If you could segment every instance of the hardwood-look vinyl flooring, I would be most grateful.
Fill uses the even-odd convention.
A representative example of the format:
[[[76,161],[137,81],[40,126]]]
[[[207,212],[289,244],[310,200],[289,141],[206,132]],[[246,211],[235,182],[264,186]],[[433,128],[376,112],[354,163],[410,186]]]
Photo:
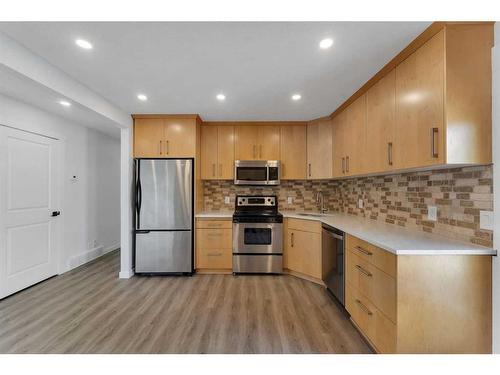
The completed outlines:
[[[371,353],[370,349],[348,319],[321,286],[288,275],[274,276],[195,275],[191,277],[134,277],[130,279],[118,279],[120,252],[116,251],[60,276],[52,278],[0,301],[0,353]]]

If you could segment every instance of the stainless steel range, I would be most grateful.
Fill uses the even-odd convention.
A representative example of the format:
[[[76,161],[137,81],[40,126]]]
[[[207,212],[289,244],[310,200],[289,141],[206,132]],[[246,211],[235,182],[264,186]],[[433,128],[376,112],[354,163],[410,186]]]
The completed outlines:
[[[276,196],[237,196],[235,211],[233,215],[233,273],[282,273],[283,269],[283,217],[278,211],[278,201]]]

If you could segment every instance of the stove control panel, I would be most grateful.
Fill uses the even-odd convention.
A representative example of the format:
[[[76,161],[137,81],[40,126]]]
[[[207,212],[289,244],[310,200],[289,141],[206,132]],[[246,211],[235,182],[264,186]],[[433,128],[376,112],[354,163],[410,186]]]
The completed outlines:
[[[237,196],[236,203],[237,207],[269,207],[269,206],[273,207],[277,205],[277,196]]]

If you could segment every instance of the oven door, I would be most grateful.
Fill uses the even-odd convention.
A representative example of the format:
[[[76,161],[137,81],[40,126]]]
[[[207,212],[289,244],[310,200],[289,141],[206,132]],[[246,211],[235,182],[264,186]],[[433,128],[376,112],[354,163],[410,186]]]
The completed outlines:
[[[282,254],[282,223],[233,223],[233,254]]]

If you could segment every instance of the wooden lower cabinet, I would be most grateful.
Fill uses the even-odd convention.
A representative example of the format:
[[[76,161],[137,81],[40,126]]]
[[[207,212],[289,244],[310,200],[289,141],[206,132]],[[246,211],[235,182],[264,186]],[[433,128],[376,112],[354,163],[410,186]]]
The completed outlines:
[[[293,219],[286,219],[285,232],[284,255],[284,268],[296,273],[307,278],[312,278],[313,281],[320,282],[322,275],[322,260],[321,237],[321,223],[316,221]]]
[[[232,270],[232,224],[231,220],[205,220],[197,219],[195,243],[196,241],[196,268],[197,272],[206,273],[230,273]]]
[[[491,257],[478,255],[395,255],[350,235],[347,235],[346,248],[346,308],[356,326],[372,345],[377,352],[384,353],[491,353],[492,347]]]

